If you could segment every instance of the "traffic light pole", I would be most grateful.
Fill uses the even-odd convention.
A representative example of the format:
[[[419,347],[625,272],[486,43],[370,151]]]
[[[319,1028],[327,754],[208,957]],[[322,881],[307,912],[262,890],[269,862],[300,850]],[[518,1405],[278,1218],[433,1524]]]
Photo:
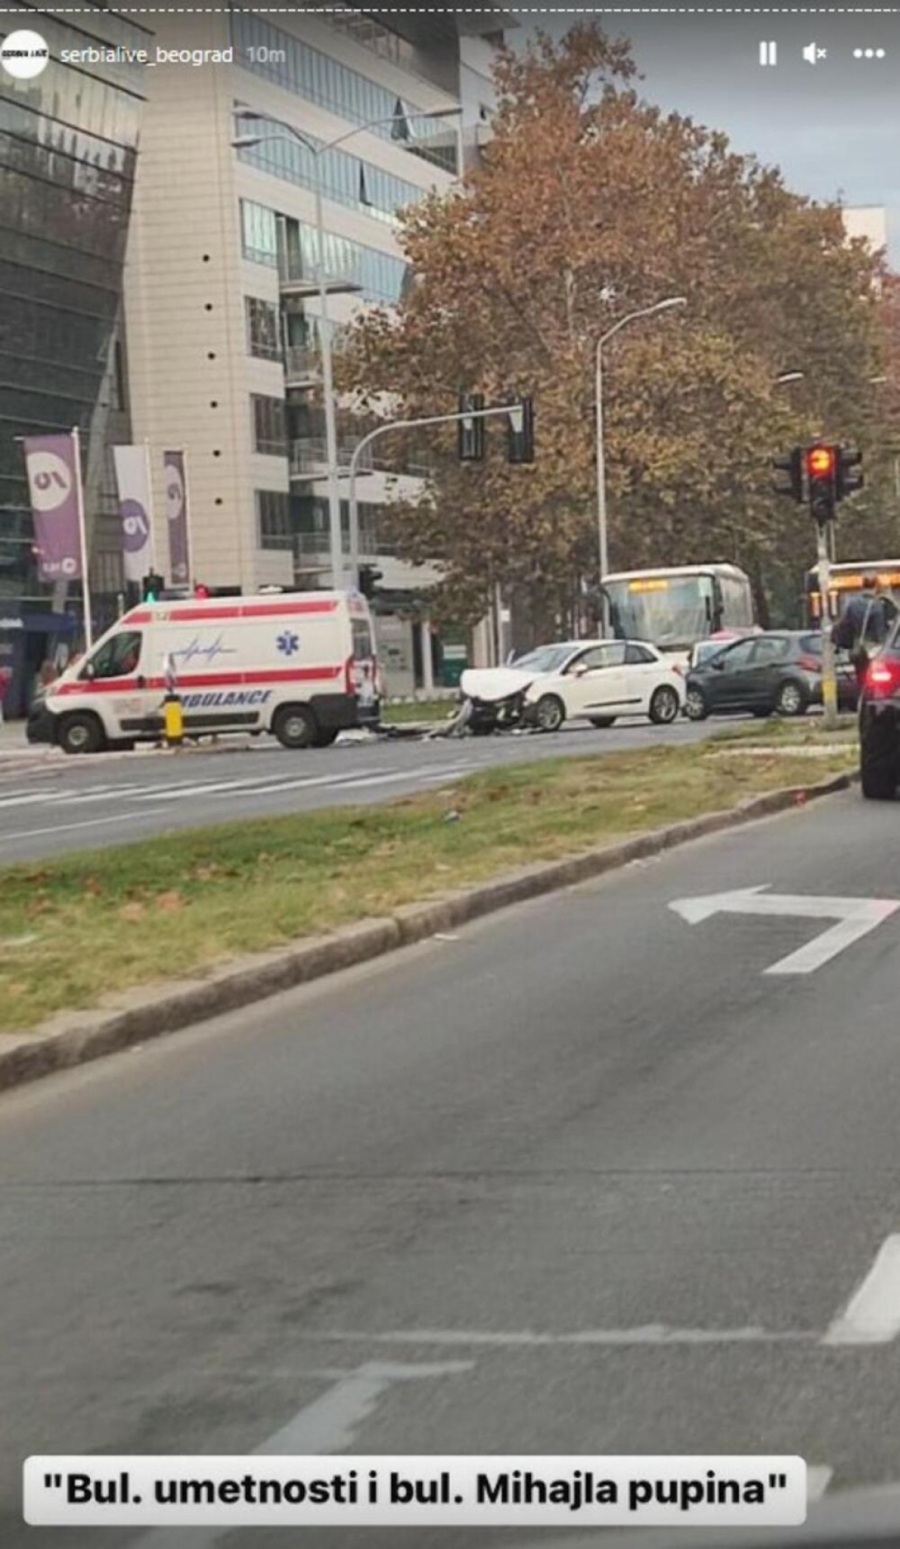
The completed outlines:
[[[487,409],[410,419],[391,421],[376,427],[362,438],[353,450],[349,468],[349,513],[351,581],[358,590],[360,574],[358,505],[357,501],[356,482],[361,456],[373,441],[389,432],[438,425],[456,423],[473,419],[483,419],[504,415],[513,420],[516,415],[522,416],[522,408],[517,404],[508,404]]]
[[[822,643],[822,669],[824,724],[827,730],[835,730],[837,725],[837,690],[835,668],[835,653],[831,630],[830,607],[831,569],[830,555],[833,521],[826,524],[817,524],[818,578]]]

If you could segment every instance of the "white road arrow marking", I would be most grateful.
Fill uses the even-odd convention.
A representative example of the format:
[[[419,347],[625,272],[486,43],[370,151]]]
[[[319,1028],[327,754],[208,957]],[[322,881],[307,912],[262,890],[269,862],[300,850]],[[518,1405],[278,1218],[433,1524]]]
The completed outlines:
[[[734,913],[768,916],[790,916],[814,919],[833,919],[837,922],[805,946],[778,961],[764,971],[769,974],[787,975],[811,973],[884,921],[900,907],[900,900],[829,896],[820,897],[766,893],[765,884],[755,887],[674,901],[668,906],[691,924],[699,923],[718,913]]]

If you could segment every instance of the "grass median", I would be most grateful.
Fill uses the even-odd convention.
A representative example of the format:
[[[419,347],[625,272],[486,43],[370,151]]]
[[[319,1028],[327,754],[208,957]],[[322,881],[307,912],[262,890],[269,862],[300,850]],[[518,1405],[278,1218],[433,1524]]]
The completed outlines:
[[[235,955],[268,949],[502,874],[526,863],[554,859],[707,812],[727,810],[753,795],[824,779],[854,767],[846,748],[812,761],[799,750],[750,757],[738,746],[705,743],[515,765],[480,774],[437,791],[366,808],[346,808],[187,830],[130,845],[0,868],[0,1026],[5,1031],[27,1031],[58,1010],[97,1006],[109,993],[200,971]]]

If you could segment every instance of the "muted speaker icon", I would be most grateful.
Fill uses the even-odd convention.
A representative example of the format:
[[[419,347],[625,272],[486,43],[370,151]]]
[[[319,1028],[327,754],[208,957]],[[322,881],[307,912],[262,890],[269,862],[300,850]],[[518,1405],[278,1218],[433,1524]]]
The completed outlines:
[[[803,59],[810,64],[814,65],[820,61],[827,58],[827,49],[813,42],[803,47],[802,52]]]

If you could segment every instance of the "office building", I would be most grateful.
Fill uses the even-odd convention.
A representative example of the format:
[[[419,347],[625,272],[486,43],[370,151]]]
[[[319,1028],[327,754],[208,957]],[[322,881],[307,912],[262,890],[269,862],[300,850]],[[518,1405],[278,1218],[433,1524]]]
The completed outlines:
[[[322,385],[318,332],[316,186],[323,197],[328,313],[337,352],[340,327],[360,305],[398,303],[409,276],[396,237],[398,208],[453,185],[466,145],[473,154],[490,114],[489,56],[498,39],[498,17],[466,19],[467,34],[454,16],[370,15],[349,7],[326,14],[221,14],[165,19],[166,46],[233,51],[233,64],[157,66],[144,120],[126,289],[131,392],[135,437],[151,445],[157,527],[165,508],[161,452],[173,447],[186,449],[194,579],[209,585],[314,586],[331,582]],[[431,683],[431,631],[415,616],[418,593],[438,576],[428,569],[412,570],[386,551],[378,517],[391,497],[417,491],[421,467],[397,470],[383,441],[384,457],[368,457],[359,487],[362,555],[383,570],[379,636],[394,693]],[[345,475],[353,442],[339,413],[339,464]],[[341,482],[345,544],[348,521],[346,477]]]
[[[28,8],[0,15],[0,36],[26,25],[46,40],[51,58],[40,74],[23,80],[0,68],[0,610],[0,667],[6,687],[3,702],[7,716],[23,713],[42,660],[60,644],[76,638],[81,628],[80,587],[39,582],[21,436],[80,430],[82,443],[86,519],[91,555],[91,577],[99,621],[112,616],[122,579],[109,450],[112,441],[130,436],[125,395],[126,368],[121,327],[123,275],[143,90],[143,72],[131,65],[98,63],[64,64],[61,50],[145,45],[150,34],[139,23],[86,4],[74,15],[58,15]]]

